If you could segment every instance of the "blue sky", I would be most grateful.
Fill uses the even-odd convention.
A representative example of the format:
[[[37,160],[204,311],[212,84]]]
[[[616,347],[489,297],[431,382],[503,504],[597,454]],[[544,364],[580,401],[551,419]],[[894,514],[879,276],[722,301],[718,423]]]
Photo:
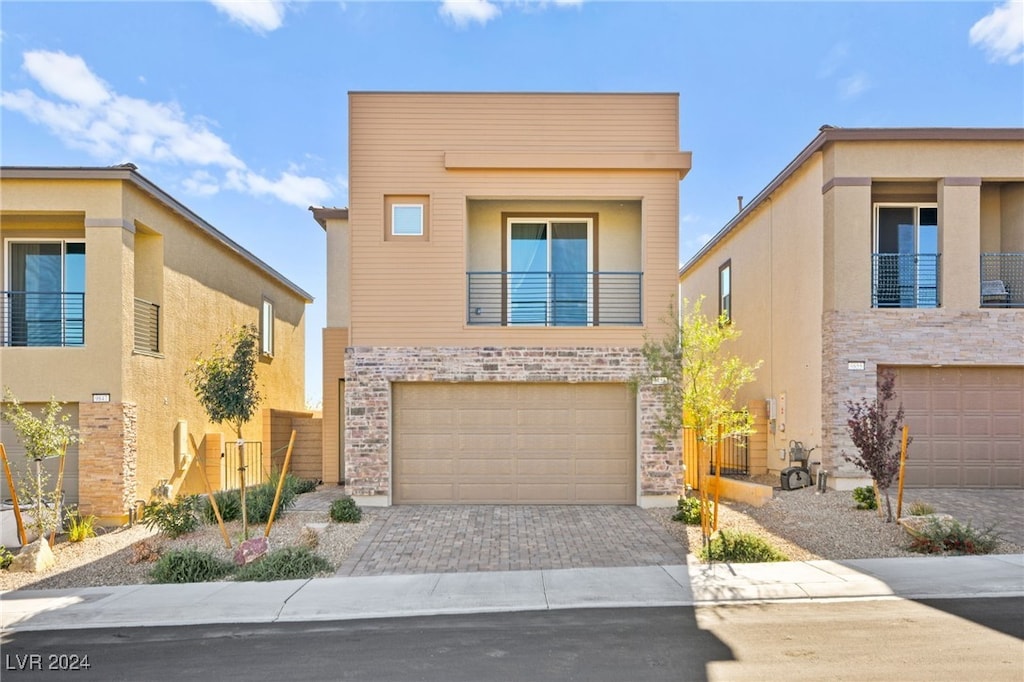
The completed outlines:
[[[680,147],[693,152],[693,169],[680,186],[680,261],[691,255],[737,212],[737,195],[752,199],[816,134],[822,124],[849,127],[908,126],[1018,127],[1024,125],[1024,1],[875,3],[855,2],[654,2],[451,0],[444,2],[366,2],[251,0],[155,2],[5,2],[0,5],[0,159],[2,165],[99,166],[131,161],[150,179],[317,298],[307,313],[307,399],[320,402],[320,334],[325,322],[325,236],[307,210],[308,205],[347,206],[347,91],[358,90],[676,92],[680,93]]]

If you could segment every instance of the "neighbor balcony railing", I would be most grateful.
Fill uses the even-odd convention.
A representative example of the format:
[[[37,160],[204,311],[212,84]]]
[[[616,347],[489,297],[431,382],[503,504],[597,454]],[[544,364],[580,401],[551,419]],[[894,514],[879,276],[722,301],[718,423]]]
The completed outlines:
[[[904,253],[873,253],[872,258],[872,308],[935,308],[941,304],[939,286],[941,274],[940,261],[940,254]]]
[[[536,272],[494,271],[467,273],[467,303],[466,320],[469,325],[516,326],[569,326],[642,325],[642,272]]]
[[[159,325],[160,305],[138,298],[134,298],[134,350],[153,354],[159,352]]]
[[[84,344],[84,293],[52,292],[2,291],[0,295],[0,340],[3,346],[80,346]]]
[[[985,307],[1024,307],[1024,253],[982,253],[980,259],[980,306]]]

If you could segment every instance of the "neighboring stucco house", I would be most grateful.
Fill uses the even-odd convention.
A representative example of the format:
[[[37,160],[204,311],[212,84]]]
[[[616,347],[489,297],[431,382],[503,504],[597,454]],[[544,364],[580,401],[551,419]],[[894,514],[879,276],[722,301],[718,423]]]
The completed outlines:
[[[139,500],[148,501],[162,491],[198,492],[203,489],[188,442],[191,433],[206,451],[207,470],[216,488],[225,484],[219,433],[234,441],[230,427],[210,424],[184,375],[196,356],[208,356],[222,335],[248,322],[260,326],[262,355],[257,377],[264,399],[260,407],[299,411],[304,407],[304,315],[310,296],[127,165],[103,168],[45,168],[7,167],[0,169],[0,242],[4,251],[0,264],[0,386],[9,387],[20,402],[37,405],[53,397],[63,402],[82,441],[67,452],[65,479],[66,501],[108,522],[124,520]],[[15,466],[24,461],[23,450],[9,424],[0,421],[0,436]],[[267,411],[260,411],[243,432],[246,440],[263,441],[269,429]]]
[[[738,346],[746,360],[764,359],[756,380],[743,394],[744,401],[767,401],[775,416],[769,423],[768,469],[774,473],[786,465],[790,440],[821,448],[810,457],[831,474],[830,484],[842,490],[861,483],[865,476],[841,456],[855,451],[846,428],[846,402],[875,397],[878,372],[893,369],[912,438],[907,465],[907,485],[921,487],[1021,487],[1024,483],[1024,129],[849,129],[826,127],[776,178],[680,270],[681,295],[692,300],[704,294],[711,310],[726,310],[743,334]]]
[[[639,370],[644,337],[665,334],[677,292],[679,183],[690,168],[690,154],[679,150],[678,94],[405,93],[357,92],[349,96],[350,208],[313,208],[313,216],[327,231],[328,325],[324,332],[324,479],[343,480],[360,504],[469,503],[674,504],[682,477],[678,444],[659,450],[650,426],[659,404],[647,388],[634,394],[626,383]]]

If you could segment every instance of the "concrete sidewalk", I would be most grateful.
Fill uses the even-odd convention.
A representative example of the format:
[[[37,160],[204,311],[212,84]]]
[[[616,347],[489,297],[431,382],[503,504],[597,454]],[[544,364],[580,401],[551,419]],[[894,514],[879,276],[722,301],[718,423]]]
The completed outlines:
[[[1024,554],[1012,555],[791,562],[764,564],[700,564],[613,568],[595,568],[348,577],[263,583],[235,582],[85,588],[69,590],[7,592],[0,596],[0,625],[4,632],[65,629],[145,627],[168,625],[297,622],[400,617],[405,616],[612,607],[683,606],[774,600],[822,600],[860,598],[933,598],[1024,596]]]

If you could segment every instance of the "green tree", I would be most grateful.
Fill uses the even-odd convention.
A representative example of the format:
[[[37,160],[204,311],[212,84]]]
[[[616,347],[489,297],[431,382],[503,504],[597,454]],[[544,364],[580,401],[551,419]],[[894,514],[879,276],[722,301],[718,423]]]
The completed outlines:
[[[246,324],[228,334],[218,342],[210,356],[197,358],[186,374],[198,400],[214,423],[227,423],[234,429],[238,443],[242,484],[240,493],[244,537],[248,539],[244,476],[245,464],[242,428],[253,417],[262,397],[257,385],[256,368],[259,356],[259,336],[255,324]]]
[[[78,431],[69,424],[69,415],[62,413],[62,404],[53,397],[43,407],[39,417],[17,400],[7,386],[4,393],[5,408],[1,417],[11,425],[24,448],[27,462],[35,465],[34,475],[28,475],[18,482],[19,504],[36,507],[32,525],[40,537],[56,528],[59,520],[61,493],[60,489],[48,490],[50,476],[42,467],[42,462],[47,459],[64,457],[68,446],[78,441]]]
[[[728,344],[740,336],[740,331],[724,316],[710,319],[702,312],[702,297],[695,302],[684,299],[681,315],[668,334],[660,340],[646,339],[642,352],[645,362],[643,373],[633,379],[633,386],[648,385],[661,400],[664,409],[657,420],[654,432],[659,445],[663,446],[670,439],[678,437],[683,427],[695,430],[700,448],[698,463],[701,474],[708,469],[708,450],[723,438],[753,433],[753,416],[744,409],[736,410],[736,397],[740,387],[753,381],[761,360],[750,366],[728,351]],[[704,496],[706,486],[702,486],[702,516],[707,517],[707,505]],[[705,544],[709,535],[706,519],[703,524]]]

